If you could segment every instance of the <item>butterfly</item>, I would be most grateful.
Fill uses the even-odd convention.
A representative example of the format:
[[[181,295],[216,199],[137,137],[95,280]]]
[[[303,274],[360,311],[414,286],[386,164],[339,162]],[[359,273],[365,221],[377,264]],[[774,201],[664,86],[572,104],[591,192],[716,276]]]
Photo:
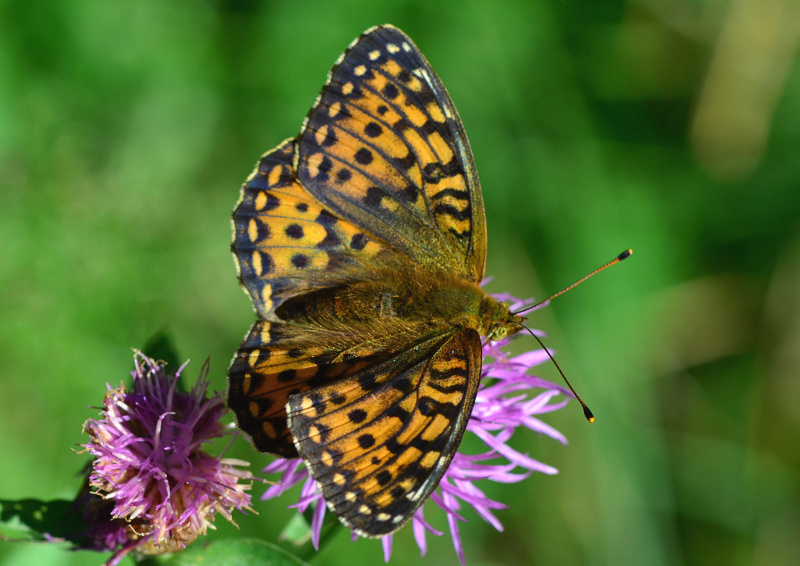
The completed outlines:
[[[241,284],[251,298],[258,317],[234,357],[229,370],[228,405],[257,450],[286,458],[302,457],[330,509],[348,528],[365,537],[380,537],[400,529],[439,484],[463,437],[478,390],[482,363],[481,336],[494,341],[518,332],[526,320],[479,288],[484,275],[487,239],[481,188],[467,137],[453,102],[430,64],[408,36],[391,25],[369,28],[351,44],[329,72],[328,79],[296,138],[288,139],[264,155],[244,185],[233,215],[233,251]]]

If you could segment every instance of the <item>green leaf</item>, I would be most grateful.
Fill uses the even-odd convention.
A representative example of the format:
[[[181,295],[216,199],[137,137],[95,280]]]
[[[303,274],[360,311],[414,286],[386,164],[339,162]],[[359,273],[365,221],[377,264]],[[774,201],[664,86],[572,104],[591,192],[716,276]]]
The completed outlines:
[[[73,539],[85,530],[81,516],[72,510],[73,503],[65,500],[44,501],[32,499],[14,501],[10,500],[0,500],[0,540],[22,542],[45,541],[52,542]]]
[[[147,356],[157,361],[165,361],[169,371],[176,371],[182,362],[179,357],[171,335],[166,329],[161,329],[154,334],[146,343],[141,351]]]
[[[311,540],[311,527],[309,522],[303,514],[295,513],[279,535],[279,541],[285,541],[296,547],[301,546]]]
[[[279,537],[279,541],[291,543],[296,549],[299,556],[305,559],[310,559],[316,552],[315,548],[309,543],[311,540],[311,524],[315,507],[308,507],[304,513],[299,513],[292,517],[284,528]],[[323,548],[331,538],[337,534],[343,527],[342,523],[336,519],[332,513],[326,513],[320,531],[319,544],[319,548]],[[323,504],[319,502],[316,504]]]
[[[275,545],[262,540],[245,538],[221,539],[203,541],[196,541],[183,551],[149,559],[148,563],[175,566],[192,566],[216,564],[223,564],[227,566],[309,566],[305,562]]]

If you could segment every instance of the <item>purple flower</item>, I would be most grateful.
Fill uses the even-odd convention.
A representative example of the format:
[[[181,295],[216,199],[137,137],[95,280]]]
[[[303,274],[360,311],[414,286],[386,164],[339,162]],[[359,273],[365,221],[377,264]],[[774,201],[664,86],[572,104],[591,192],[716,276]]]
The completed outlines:
[[[482,479],[503,483],[517,483],[535,472],[555,475],[556,469],[531,458],[509,446],[508,442],[518,427],[522,426],[566,444],[566,438],[556,430],[540,420],[537,416],[563,408],[569,400],[559,395],[572,396],[568,389],[527,373],[530,368],[549,359],[544,350],[535,350],[509,359],[502,349],[509,339],[486,344],[483,349],[484,362],[481,383],[467,429],[483,441],[488,449],[485,453],[470,455],[457,452],[437,489],[429,498],[445,511],[455,550],[462,565],[466,562],[457,522],[466,520],[461,513],[462,505],[471,506],[477,514],[500,532],[504,529],[493,511],[506,508],[505,504],[488,498],[475,482]],[[318,549],[321,528],[326,509],[319,490],[300,459],[278,459],[265,468],[264,473],[282,473],[280,482],[267,489],[262,499],[272,499],[298,484],[302,484],[299,502],[294,506],[302,513],[314,503],[311,527],[312,544]],[[428,523],[423,516],[423,506],[416,511],[412,521],[414,536],[423,556],[427,550],[426,532],[439,536],[443,534]],[[386,562],[391,557],[392,534],[381,538]],[[495,296],[511,303],[512,311],[527,305],[507,295]]]
[[[92,543],[96,550],[116,550],[108,563],[113,565],[130,550],[151,555],[175,551],[206,532],[217,512],[233,523],[232,509],[249,510],[252,473],[241,468],[250,464],[242,461],[211,456],[203,450],[203,444],[226,434],[219,419],[227,410],[219,395],[206,397],[208,364],[204,365],[197,383],[189,393],[177,390],[178,378],[185,364],[172,374],[166,372],[165,365],[136,352],[132,391],[128,392],[123,385],[115,389],[109,385],[104,401],[101,418],[88,420],[83,427],[91,439],[83,446],[94,458],[88,482],[94,494],[85,507]]]

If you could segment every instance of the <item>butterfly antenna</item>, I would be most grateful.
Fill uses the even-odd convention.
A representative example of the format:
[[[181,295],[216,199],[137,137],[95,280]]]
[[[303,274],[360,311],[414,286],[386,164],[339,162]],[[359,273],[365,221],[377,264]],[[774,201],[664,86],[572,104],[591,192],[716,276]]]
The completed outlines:
[[[577,400],[582,406],[585,418],[591,423],[593,423],[595,419],[592,412],[574,389],[568,380],[561,368],[542,341],[527,327],[523,326],[526,331],[531,334],[543,349],[557,369],[566,384]]]
[[[612,260],[591,272],[565,288],[549,297],[530,306],[521,309],[512,313],[512,314],[517,315],[534,309],[569,291],[586,280],[607,268],[631,256],[633,252],[631,249],[627,249]]]

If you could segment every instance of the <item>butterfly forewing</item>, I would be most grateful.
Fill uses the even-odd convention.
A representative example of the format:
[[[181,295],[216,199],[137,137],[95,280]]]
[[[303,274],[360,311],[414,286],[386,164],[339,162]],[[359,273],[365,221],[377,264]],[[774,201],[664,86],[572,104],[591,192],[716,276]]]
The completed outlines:
[[[422,54],[404,33],[392,26],[382,26],[368,31],[351,46],[331,72],[318,102],[310,113],[298,139],[297,174],[303,185],[334,212],[368,230],[372,235],[396,249],[405,251],[413,260],[429,262],[441,269],[455,271],[471,282],[480,282],[484,273],[486,229],[480,186],[467,139],[455,108],[444,87]]]
[[[345,524],[364,536],[381,536],[394,531],[407,521],[439,482],[460,443],[477,392],[481,362],[480,339],[477,332],[467,329],[448,337],[435,337],[384,362],[368,367],[330,385],[292,396],[289,403],[289,426],[299,452],[321,489],[328,505]]]
[[[293,170],[294,140],[289,139],[263,156],[257,168],[242,188],[240,199],[233,216],[234,232],[232,247],[237,264],[240,280],[249,294],[260,317],[269,320],[275,320],[273,312],[285,299],[318,288],[327,287],[342,279],[355,270],[369,268],[364,262],[378,253],[384,247],[355,225],[332,214],[300,185]]]

